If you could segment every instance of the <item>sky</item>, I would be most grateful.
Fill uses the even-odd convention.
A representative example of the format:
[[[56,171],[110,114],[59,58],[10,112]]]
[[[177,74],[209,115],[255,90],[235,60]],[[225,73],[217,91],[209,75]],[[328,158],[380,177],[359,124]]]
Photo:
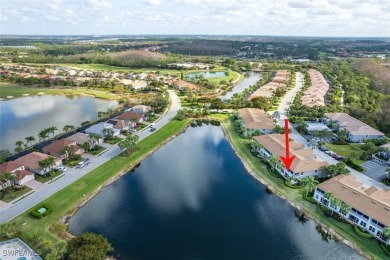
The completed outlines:
[[[390,37],[390,0],[384,0],[86,0],[85,0],[0,0],[0,34],[81,35],[105,35],[126,34],[130,35],[147,34],[234,35],[272,35],[295,36],[337,36]]]

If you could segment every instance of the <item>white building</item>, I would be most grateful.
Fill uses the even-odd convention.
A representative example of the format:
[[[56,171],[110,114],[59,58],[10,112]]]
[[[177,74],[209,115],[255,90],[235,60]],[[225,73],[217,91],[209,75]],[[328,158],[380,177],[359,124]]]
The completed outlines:
[[[326,206],[341,216],[354,225],[356,225],[372,234],[375,238],[385,243],[390,244],[390,240],[383,235],[383,231],[385,227],[390,227],[390,190],[380,190],[373,186],[369,187],[360,182],[357,181],[353,175],[339,175],[318,185],[314,193],[314,199],[319,203]],[[333,206],[325,196],[326,191],[332,193],[334,197],[340,200],[344,203],[352,207],[351,211],[346,213],[341,211],[340,206]]]
[[[366,124],[352,117],[345,113],[328,113],[326,115],[328,123],[330,120],[337,124],[337,129],[345,129],[347,133],[347,137],[349,141],[354,142],[361,142],[367,139],[383,139],[385,135],[381,132]]]
[[[112,129],[113,131],[113,135],[114,137],[120,134],[120,130],[115,128],[114,127],[113,125],[109,123],[102,122],[94,125],[93,125],[85,130],[86,133],[88,134],[93,133],[97,134],[101,136],[105,136],[105,134],[103,130],[108,129]]]
[[[321,176],[322,172],[321,172],[320,168],[328,165],[328,163],[317,159],[315,154],[311,150],[306,148],[303,144],[295,142],[289,142],[290,157],[295,156],[294,160],[293,160],[289,171],[284,166],[277,169],[282,176],[287,179],[290,177],[293,177],[299,179],[303,178],[307,176]],[[285,139],[284,135],[280,134],[269,134],[254,137],[254,141],[255,140],[264,146],[258,151],[262,156],[269,161],[272,155],[273,156],[280,160],[279,157],[281,156],[286,157],[286,146]]]
[[[262,110],[255,108],[241,108],[243,109],[238,109],[238,112],[243,122],[244,126],[252,131],[257,130],[258,130],[264,134],[269,134],[274,132],[275,126],[274,121],[273,123],[273,118]]]

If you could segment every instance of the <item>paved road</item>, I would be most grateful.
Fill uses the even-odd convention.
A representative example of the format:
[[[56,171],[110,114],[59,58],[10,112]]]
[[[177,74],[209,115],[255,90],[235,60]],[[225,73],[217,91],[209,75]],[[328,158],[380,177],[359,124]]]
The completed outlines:
[[[282,100],[278,108],[278,113],[279,111],[280,117],[278,124],[284,128],[284,119],[288,116],[286,111],[293,100],[296,94],[300,91],[304,84],[304,77],[302,73],[298,72],[296,74],[296,83],[295,87],[288,92],[286,94]],[[369,186],[374,186],[383,190],[387,190],[390,189],[389,187],[353,169],[348,167],[348,168],[357,180]],[[328,162],[330,164],[336,164],[338,161],[318,149],[313,149],[313,153],[321,160]],[[290,123],[289,127],[292,131],[290,137],[296,141],[302,143],[307,147],[309,147],[307,140],[300,135],[292,126]]]
[[[374,160],[370,160],[365,162],[361,165],[365,168],[365,175],[369,177],[378,181],[380,181],[385,178],[386,178],[386,174],[385,172],[388,166],[380,163]]]
[[[121,153],[121,151],[117,145],[111,149],[99,156],[91,160],[93,162],[82,169],[73,169],[69,170],[60,178],[50,184],[47,184],[39,190],[33,193],[27,197],[13,204],[9,205],[5,208],[0,208],[0,223],[3,223],[12,219],[21,214],[28,209],[37,204],[68,185],[72,183],[94,169]],[[171,99],[171,107],[155,124],[157,131],[151,133],[148,128],[138,134],[141,140],[152,134],[158,134],[158,130],[169,122],[173,118],[174,118],[177,112],[181,107],[180,100],[174,91],[169,90],[169,94]]]

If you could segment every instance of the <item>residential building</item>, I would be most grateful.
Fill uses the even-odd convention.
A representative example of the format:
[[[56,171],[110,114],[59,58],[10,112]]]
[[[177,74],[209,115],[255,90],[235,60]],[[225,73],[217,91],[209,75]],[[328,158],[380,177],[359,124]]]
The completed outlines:
[[[321,123],[318,123],[306,122],[307,126],[306,128],[307,132],[311,133],[317,131],[321,131],[325,130],[330,131],[332,130],[330,129],[325,125]]]
[[[120,130],[115,128],[114,127],[112,124],[104,122],[103,122],[93,125],[85,130],[85,131],[87,134],[94,133],[99,135],[103,137],[105,134],[103,130],[106,129],[112,129],[113,131],[113,135],[114,137],[120,134]]]
[[[81,146],[85,143],[89,143],[91,148],[93,148],[94,143],[88,136],[88,134],[82,133],[77,133],[68,137],[67,138],[67,139],[75,141],[77,145]],[[101,138],[97,143],[97,145],[101,145],[99,144],[103,143],[103,138]]]
[[[116,119],[123,120],[132,128],[134,128],[140,123],[144,121],[144,119],[143,115],[140,114],[132,111],[126,111],[120,115],[116,117]]]
[[[273,118],[262,110],[255,108],[241,108],[243,109],[238,109],[238,112],[242,120],[245,127],[253,131],[258,130],[265,134],[273,133],[275,128],[275,125],[273,121]]]
[[[45,174],[49,170],[48,168],[44,168],[39,165],[39,162],[48,158],[50,156],[48,155],[43,153],[37,152],[33,152],[14,160],[14,162],[25,166],[25,170],[26,169],[35,173],[41,175]],[[59,158],[55,158],[55,167],[61,166],[62,162],[63,161]]]
[[[15,184],[18,185],[23,185],[27,182],[35,179],[35,177],[33,173],[26,170],[18,170],[14,172],[15,178]]]
[[[309,149],[305,148],[304,144],[298,143],[294,141],[289,141],[289,149],[290,157],[295,156],[294,160],[293,160],[289,171],[284,166],[276,168],[283,177],[287,179],[291,177],[299,179],[308,176],[322,176],[321,168],[328,165],[328,163],[317,159],[315,154]],[[282,156],[285,157],[286,155],[286,147],[285,136],[281,134],[268,134],[266,135],[256,136],[253,138],[263,146],[259,151],[259,152],[266,160],[271,161],[271,155],[278,159]]]
[[[326,206],[337,213],[351,223],[358,226],[371,234],[380,241],[390,244],[390,239],[384,237],[383,233],[384,227],[390,227],[390,190],[381,190],[373,186],[368,186],[356,180],[356,178],[352,175],[339,175],[318,185],[317,186],[314,193],[314,199],[319,203]],[[325,196],[326,192],[334,194],[333,196],[346,204],[352,207],[351,212],[342,212],[341,207],[340,206],[332,205],[329,200]]]
[[[376,139],[382,139],[385,135],[381,132],[366,124],[360,121],[345,113],[327,113],[326,116],[327,119],[325,121],[329,122],[330,120],[337,124],[336,129],[345,129],[347,133],[347,137],[349,141],[354,142],[362,142],[363,140]]]
[[[311,86],[307,89],[304,92],[302,98],[301,96],[302,105],[305,105],[310,107],[319,106],[325,106],[325,96],[329,89],[329,85],[325,78],[323,76],[319,71],[313,69],[309,69],[308,71],[311,81]]]
[[[143,115],[145,114],[151,110],[151,106],[141,105],[137,105],[133,107],[130,110],[136,113]]]
[[[113,125],[115,129],[124,130],[128,130],[129,128],[129,124],[124,120],[119,119],[115,118],[113,119],[111,119],[108,121],[107,122]]]
[[[82,154],[84,151],[75,141],[67,138],[63,138],[65,139],[58,140],[42,148],[42,151],[47,154],[63,159],[67,158],[72,154]],[[70,153],[69,154],[66,150],[65,152],[64,149],[67,145],[68,146],[72,149]]]
[[[13,161],[9,161],[11,162],[7,162],[0,164],[0,174],[7,173],[5,172],[12,173],[13,173],[18,170],[25,170],[25,169],[24,165],[17,163]]]
[[[390,143],[388,143],[380,146],[380,150],[372,157],[374,160],[380,163],[390,165]]]
[[[280,70],[276,71],[274,76],[272,80],[255,91],[249,96],[247,100],[250,101],[255,98],[258,97],[266,97],[270,98],[274,95],[274,91],[280,87],[281,87],[285,88],[287,85],[290,78],[291,74],[289,71],[283,70]]]

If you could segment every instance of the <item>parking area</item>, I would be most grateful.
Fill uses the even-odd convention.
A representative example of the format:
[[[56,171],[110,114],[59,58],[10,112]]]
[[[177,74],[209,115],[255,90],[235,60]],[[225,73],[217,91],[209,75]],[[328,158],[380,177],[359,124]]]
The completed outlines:
[[[380,181],[384,178],[386,177],[385,170],[387,167],[386,165],[382,164],[379,163],[373,160],[371,160],[362,164],[366,171],[365,170],[365,175],[369,177],[378,181]]]
[[[43,187],[44,187],[45,184],[42,183],[36,180],[31,180],[27,182],[26,181],[25,186],[26,186],[34,190],[35,191],[39,190]]]

